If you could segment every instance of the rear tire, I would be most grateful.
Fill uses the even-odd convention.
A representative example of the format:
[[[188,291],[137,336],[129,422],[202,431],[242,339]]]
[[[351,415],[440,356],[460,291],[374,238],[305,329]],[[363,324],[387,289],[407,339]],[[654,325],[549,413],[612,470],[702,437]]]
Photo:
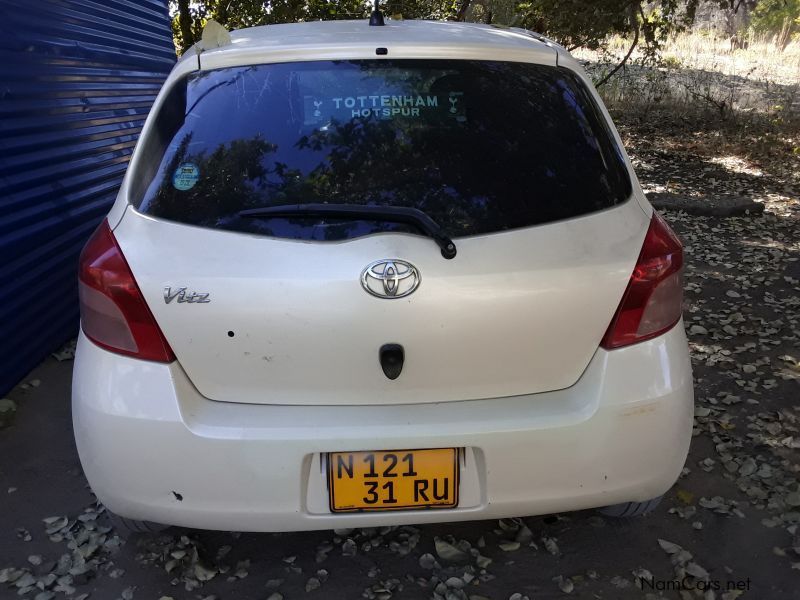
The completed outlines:
[[[663,495],[647,501],[641,502],[632,502],[622,503],[597,509],[602,515],[614,518],[626,518],[644,515],[651,513],[659,504],[663,498]]]
[[[106,513],[110,523],[114,530],[121,538],[126,539],[134,535],[145,534],[152,535],[164,531],[170,526],[148,521],[136,520],[123,517],[112,512],[106,508]]]

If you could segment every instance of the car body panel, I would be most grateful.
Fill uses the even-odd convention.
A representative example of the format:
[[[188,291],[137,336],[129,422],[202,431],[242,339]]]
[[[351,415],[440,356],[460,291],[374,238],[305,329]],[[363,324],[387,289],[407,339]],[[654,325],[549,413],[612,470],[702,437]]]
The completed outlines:
[[[202,394],[213,400],[270,404],[406,404],[504,397],[567,388],[578,379],[595,352],[625,290],[649,222],[637,204],[630,201],[612,209],[544,225],[456,240],[459,255],[451,261],[443,258],[432,239],[406,233],[384,233],[338,242],[306,242],[201,228],[151,218],[130,209],[114,233],[149,306],[187,375]],[[361,286],[361,272],[371,263],[385,258],[406,260],[418,268],[422,280],[416,292],[404,298],[384,299],[369,295]],[[379,363],[379,348],[390,343],[405,347],[405,366],[396,381],[386,378]],[[183,288],[208,295],[206,303],[166,302],[164,292]]]
[[[109,509],[127,517],[198,528],[249,531],[283,531],[511,517],[582,509],[628,501],[644,501],[662,494],[677,479],[688,451],[693,417],[692,379],[682,322],[663,336],[616,351],[599,350],[578,382],[570,388],[549,393],[453,403],[357,406],[260,406],[209,401],[198,393],[178,364],[151,363],[105,352],[80,335],[73,382],[73,410],[77,444],[84,470],[96,494]],[[435,447],[464,447],[459,507],[452,510],[331,514],[328,508],[323,462],[326,452]]]

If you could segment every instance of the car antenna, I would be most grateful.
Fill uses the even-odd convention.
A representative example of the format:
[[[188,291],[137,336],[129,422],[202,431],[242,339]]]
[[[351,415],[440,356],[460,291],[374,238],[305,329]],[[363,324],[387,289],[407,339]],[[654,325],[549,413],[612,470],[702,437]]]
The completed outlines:
[[[385,26],[384,17],[379,8],[379,0],[374,0],[374,7],[369,19],[369,26]]]

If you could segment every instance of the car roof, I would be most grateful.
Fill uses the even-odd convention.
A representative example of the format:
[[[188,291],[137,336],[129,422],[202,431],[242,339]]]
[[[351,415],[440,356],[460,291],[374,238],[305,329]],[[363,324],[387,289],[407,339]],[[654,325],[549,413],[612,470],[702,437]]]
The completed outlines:
[[[230,34],[234,45],[268,46],[282,43],[299,44],[335,44],[343,42],[360,42],[372,44],[383,44],[406,42],[423,44],[436,43],[441,44],[480,43],[490,46],[530,46],[532,41],[539,44],[545,43],[532,37],[521,29],[471,23],[427,20],[398,20],[386,19],[384,26],[369,26],[368,20],[349,20],[319,21],[258,26],[234,31]]]
[[[327,60],[376,58],[376,48],[387,49],[380,58],[443,58],[497,60],[512,60],[557,65],[559,54],[566,54],[565,50],[548,39],[522,29],[458,22],[387,19],[385,26],[369,26],[365,20],[321,21],[252,27],[231,32],[231,43],[198,52],[199,45],[185,55],[198,54],[200,70],[267,62],[288,62],[306,60]]]

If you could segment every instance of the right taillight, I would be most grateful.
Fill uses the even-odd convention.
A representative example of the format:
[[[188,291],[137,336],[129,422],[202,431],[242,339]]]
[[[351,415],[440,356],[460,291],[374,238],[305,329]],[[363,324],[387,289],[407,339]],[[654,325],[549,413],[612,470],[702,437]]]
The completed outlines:
[[[126,261],[106,220],[104,220],[89,239],[81,254],[79,262],[79,292],[82,329],[87,337],[99,346],[114,352],[146,360],[168,362],[175,360],[174,355],[150,311]]]
[[[682,313],[683,283],[683,253],[682,246],[676,235],[658,214],[654,213],[638,259],[623,297],[601,343],[602,347],[609,350],[633,344],[653,338],[669,330],[680,320]]]

